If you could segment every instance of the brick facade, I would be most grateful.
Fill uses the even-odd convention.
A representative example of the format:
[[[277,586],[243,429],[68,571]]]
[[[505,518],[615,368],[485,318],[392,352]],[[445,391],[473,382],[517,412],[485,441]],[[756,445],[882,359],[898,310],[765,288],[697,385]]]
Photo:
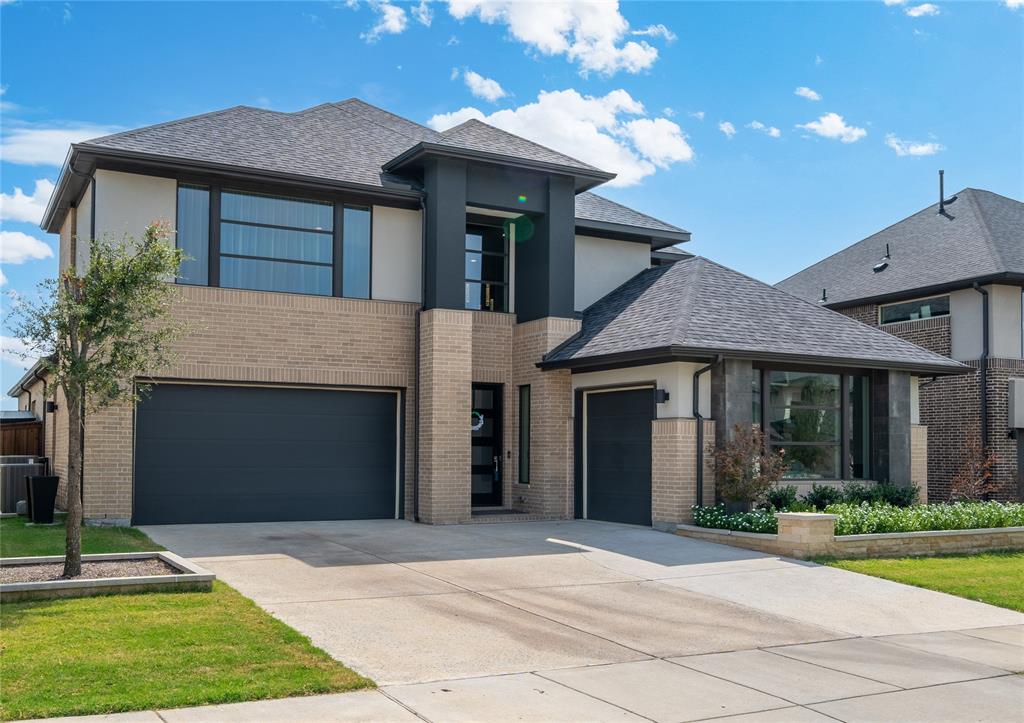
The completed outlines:
[[[919,392],[920,422],[927,427],[929,448],[927,473],[929,498],[936,502],[950,499],[950,482],[963,463],[963,454],[966,441],[980,439],[981,420],[979,360],[963,362],[975,369],[970,373],[920,381]],[[990,447],[998,458],[993,477],[996,488],[992,498],[1002,500],[1022,499],[1017,479],[1017,444],[1007,436],[1008,380],[1012,377],[1024,377],[1024,360],[991,358],[988,362],[988,430]],[[867,304],[838,310],[844,314],[944,356],[951,356],[952,336],[949,316],[880,325],[877,304]]]
[[[652,522],[655,527],[674,529],[675,524],[691,522],[693,518],[691,508],[696,499],[696,459],[697,453],[696,420],[692,418],[664,418],[652,420]],[[703,505],[713,505],[715,501],[715,480],[713,455],[706,449],[704,456]],[[715,438],[715,421],[704,420],[704,438],[706,448]]]

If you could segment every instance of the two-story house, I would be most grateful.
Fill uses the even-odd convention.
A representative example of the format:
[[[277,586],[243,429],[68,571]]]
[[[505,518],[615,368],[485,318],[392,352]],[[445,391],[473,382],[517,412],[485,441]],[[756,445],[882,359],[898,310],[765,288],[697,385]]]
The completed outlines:
[[[948,499],[952,477],[963,467],[970,446],[989,448],[996,457],[992,478],[995,499],[1024,499],[1024,478],[1019,464],[1024,457],[1024,320],[1022,314],[1024,279],[1024,203],[987,191],[968,188],[947,199],[926,208],[780,282],[778,287],[972,367],[969,374],[924,381],[920,386],[920,421],[929,428],[929,494],[936,499]]]
[[[87,519],[137,524],[395,517],[452,524],[499,513],[514,518],[588,518],[668,527],[689,518],[691,504],[716,497],[706,447],[738,424],[760,423],[772,431],[770,444],[788,449],[792,476],[802,482],[886,478],[904,484],[924,482],[925,430],[911,422],[918,378],[963,371],[950,360],[708,261],[668,249],[689,239],[689,233],[590,192],[614,175],[475,120],[439,133],[355,99],[290,113],[240,107],[112,135],[72,146],[42,225],[61,237],[60,266],[88,264],[88,238],[137,234],[154,219],[169,219],[188,258],[181,271],[173,315],[190,323],[171,368],[155,370],[150,393],[141,403],[87,416],[83,499]],[[66,468],[67,428],[59,396],[45,440],[59,474]],[[31,372],[11,392],[24,400],[53,397]]]

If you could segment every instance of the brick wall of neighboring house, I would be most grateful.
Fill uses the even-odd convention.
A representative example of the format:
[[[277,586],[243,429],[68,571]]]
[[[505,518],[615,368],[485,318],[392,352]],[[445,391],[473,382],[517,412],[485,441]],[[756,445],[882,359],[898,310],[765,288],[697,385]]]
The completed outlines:
[[[932,502],[949,500],[951,480],[963,464],[966,445],[971,440],[979,440],[981,424],[978,361],[964,362],[976,370],[965,374],[937,378],[934,382],[922,379],[919,391],[921,425],[928,427],[928,493]],[[992,358],[988,364],[989,445],[998,458],[993,478],[996,489],[992,497],[1003,500],[1021,499],[1017,478],[1017,455],[1015,442],[1007,438],[1008,380],[1012,377],[1024,377],[1024,360]],[[868,304],[839,310],[844,314],[947,357],[951,355],[951,336],[950,317],[945,317],[878,325],[878,305]]]
[[[652,522],[655,527],[673,529],[676,524],[693,522],[692,507],[696,499],[696,420],[692,418],[665,418],[652,420]],[[713,457],[709,450],[705,450],[704,459],[703,494],[703,505],[713,505],[715,500],[715,481]],[[715,433],[714,420],[704,420],[704,441],[713,441]]]

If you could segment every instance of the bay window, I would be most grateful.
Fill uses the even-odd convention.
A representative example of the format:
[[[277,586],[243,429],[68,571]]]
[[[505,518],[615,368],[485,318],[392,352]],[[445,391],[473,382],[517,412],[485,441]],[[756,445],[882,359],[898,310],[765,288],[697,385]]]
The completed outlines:
[[[241,289],[362,298],[370,298],[371,214],[369,209],[322,200],[296,198],[213,186],[209,187],[182,183],[178,188],[177,243],[189,258],[182,265],[178,282]]]

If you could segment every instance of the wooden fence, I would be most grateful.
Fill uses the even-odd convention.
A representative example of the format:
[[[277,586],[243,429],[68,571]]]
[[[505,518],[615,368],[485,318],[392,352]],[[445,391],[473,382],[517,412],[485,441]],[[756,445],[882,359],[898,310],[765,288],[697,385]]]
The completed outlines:
[[[44,456],[43,448],[42,425],[41,421],[20,421],[16,422],[8,422],[0,425],[0,455],[23,455]]]

